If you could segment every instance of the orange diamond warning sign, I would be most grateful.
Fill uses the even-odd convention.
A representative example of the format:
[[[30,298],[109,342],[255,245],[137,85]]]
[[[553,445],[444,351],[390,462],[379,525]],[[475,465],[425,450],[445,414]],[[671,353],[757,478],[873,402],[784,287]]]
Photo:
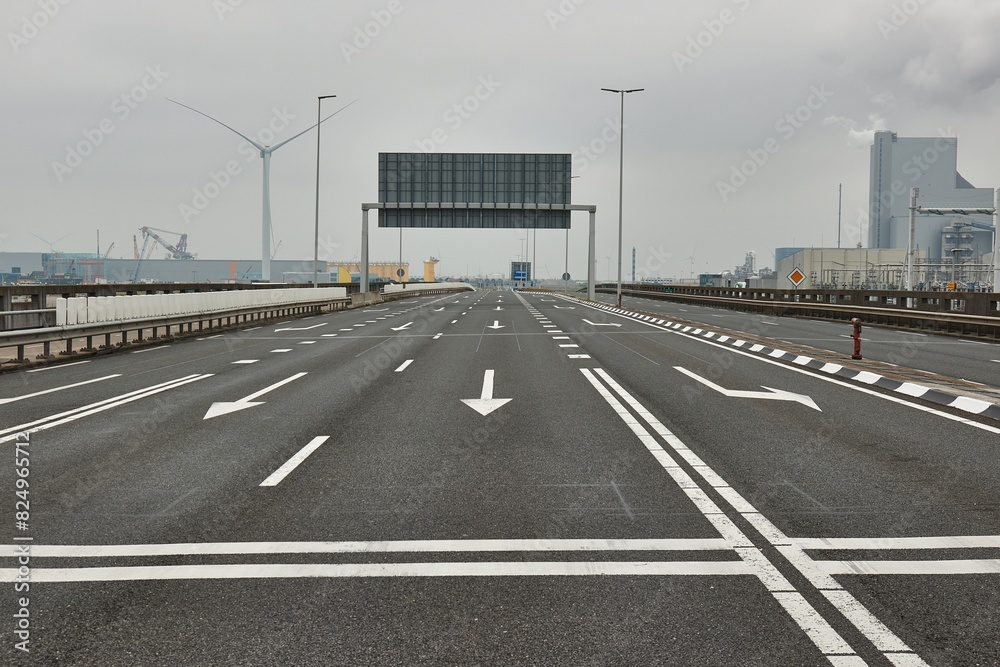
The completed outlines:
[[[804,281],[806,277],[797,266],[793,271],[788,274],[787,278],[793,285],[797,287]]]

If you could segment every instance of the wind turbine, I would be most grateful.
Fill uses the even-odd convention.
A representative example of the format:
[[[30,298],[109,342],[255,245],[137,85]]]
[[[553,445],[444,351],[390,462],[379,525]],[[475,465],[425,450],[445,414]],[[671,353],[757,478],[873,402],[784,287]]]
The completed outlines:
[[[270,185],[269,175],[271,154],[279,148],[316,127],[352,104],[358,100],[356,100],[344,106],[312,126],[293,136],[272,146],[265,146],[213,117],[189,106],[171,99],[166,98],[170,101],[204,116],[225,127],[247,141],[259,151],[263,161],[262,244],[262,282],[270,282],[270,265],[271,257],[270,246],[271,236]]]

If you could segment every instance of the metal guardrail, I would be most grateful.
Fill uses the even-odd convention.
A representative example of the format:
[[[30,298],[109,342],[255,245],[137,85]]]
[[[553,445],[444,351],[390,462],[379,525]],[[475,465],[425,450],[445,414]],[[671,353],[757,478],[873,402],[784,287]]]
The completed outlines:
[[[860,317],[866,325],[880,325],[946,334],[979,337],[1000,341],[1000,313],[997,309],[1000,295],[992,293],[874,291],[848,290],[811,290],[807,291],[735,288],[702,288],[666,285],[623,285],[622,293],[632,296],[668,300],[773,315],[849,321],[853,317]],[[597,289],[603,293],[614,292],[614,286],[603,285]]]
[[[26,362],[25,348],[34,345],[43,345],[42,358],[50,358],[53,343],[65,343],[59,354],[70,355],[74,353],[74,341],[85,339],[85,347],[77,351],[94,351],[94,340],[103,337],[103,348],[113,348],[111,337],[120,334],[123,341],[128,340],[129,334],[135,332],[135,342],[145,341],[144,332],[151,331],[151,339],[162,339],[174,336],[174,326],[178,335],[197,334],[228,329],[241,325],[321,311],[327,305],[333,310],[349,308],[353,300],[350,295],[343,299],[326,299],[315,301],[224,310],[206,313],[124,320],[109,322],[49,327],[0,332],[0,348],[17,348],[17,362]],[[468,289],[464,288],[453,290],[412,290],[383,296],[371,293],[376,300],[358,303],[359,308],[380,302],[429,295],[439,295]]]

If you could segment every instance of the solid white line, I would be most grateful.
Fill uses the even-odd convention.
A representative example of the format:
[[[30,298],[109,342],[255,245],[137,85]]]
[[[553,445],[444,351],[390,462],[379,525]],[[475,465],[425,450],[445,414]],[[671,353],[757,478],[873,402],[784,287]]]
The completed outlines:
[[[943,536],[921,537],[869,538],[795,538],[791,541],[802,549],[811,550],[887,550],[984,548],[1000,548],[1000,534],[990,536]]]
[[[32,569],[32,581],[43,583],[202,579],[332,578],[389,577],[496,577],[541,576],[717,576],[750,575],[749,569],[742,561],[702,562],[597,562],[378,563],[374,564],[246,564],[190,565]],[[0,569],[0,582],[13,583],[17,576],[17,569]]]
[[[24,372],[31,373],[42,372],[72,366],[89,363],[92,361],[90,360],[81,361],[54,365],[41,368],[33,369]]]
[[[279,483],[311,454],[329,438],[329,436],[318,436],[311,441],[285,463],[272,473],[268,478],[261,482],[259,486],[266,487],[271,487],[275,486]]]
[[[885,652],[909,652],[910,648],[876,617],[864,607],[856,602],[853,597],[845,591],[823,590],[823,595],[829,600],[857,627],[872,641],[878,650]]]
[[[32,422],[9,428],[0,431],[0,443],[16,439],[19,433],[26,431],[35,432],[55,427],[115,407],[200,380],[212,377],[212,374],[199,375],[195,374],[135,391],[57,414],[48,416]]]
[[[395,372],[401,372],[405,370],[414,360],[412,359],[408,359],[410,360],[407,360],[396,369]]]
[[[156,347],[143,349],[130,352],[132,354],[139,354],[151,351],[166,349],[172,347],[169,345],[163,345]]]
[[[953,575],[976,574],[1000,574],[1000,559],[972,559],[968,560],[893,561],[870,561],[815,561],[816,565],[829,575]]]
[[[894,332],[900,334],[909,335],[923,337],[927,337],[927,334],[913,332],[901,331]]]
[[[242,402],[252,402],[257,398],[276,389],[302,377],[308,374],[307,372],[300,372],[283,380],[270,385],[239,400]]]
[[[656,552],[689,551],[722,551],[732,549],[722,538],[702,539],[498,539],[308,542],[166,543],[162,544],[92,545],[32,545],[32,556],[60,558],[143,557],[221,555],[388,553],[469,553],[492,552],[587,552],[642,551]],[[0,545],[0,556],[12,557],[16,556],[16,545]]]
[[[13,397],[0,399],[0,405],[11,403],[43,395],[81,386],[119,377],[122,374],[114,374],[102,377],[67,385],[53,388],[28,394],[20,395]]]
[[[799,592],[777,592],[773,595],[786,611],[824,654],[854,654],[853,650],[839,634],[816,611],[813,607]]]
[[[723,495],[724,499],[738,511],[771,543],[787,542],[787,538],[736,491],[727,485],[728,491],[724,494],[718,484],[725,481],[708,466],[658,420],[636,399],[602,369],[596,369],[597,374],[620,396],[680,455]],[[722,514],[710,515],[706,510],[712,503],[683,470],[674,467],[673,460],[618,401],[600,384],[589,370],[583,369],[583,373],[627,423],[696,505],[713,523],[724,537],[735,535],[744,540],[750,541],[734,523],[727,533],[718,527],[721,520],[733,523]],[[825,622],[803,597],[800,603],[808,608],[808,614],[790,597],[785,600],[778,599],[793,618],[820,648],[840,642],[847,646],[848,651],[832,651],[836,653],[854,653],[837,632]],[[737,548],[738,552],[754,573],[775,597],[795,589],[760,551],[754,548]],[[817,567],[799,548],[796,554],[786,547],[782,554],[817,588],[821,585],[841,587]],[[852,607],[862,605],[845,591],[839,601],[849,600]],[[918,656],[910,653],[914,665],[923,664]],[[838,610],[851,620],[848,609],[837,606]],[[815,615],[823,625],[819,627],[811,621],[811,615]],[[639,433],[645,433],[648,441],[643,438]],[[858,627],[864,634],[866,627]]]

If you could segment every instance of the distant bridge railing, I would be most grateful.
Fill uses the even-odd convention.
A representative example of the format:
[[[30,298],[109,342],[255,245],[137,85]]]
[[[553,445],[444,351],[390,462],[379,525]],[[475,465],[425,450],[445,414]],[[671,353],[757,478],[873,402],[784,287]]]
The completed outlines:
[[[865,323],[949,334],[1000,339],[1000,294],[979,292],[872,290],[796,290],[699,286],[637,283],[622,285],[622,292],[632,296],[661,299],[777,316],[792,316],[822,319],[847,320],[857,316]],[[615,292],[615,284],[598,285],[597,291],[604,293]]]

